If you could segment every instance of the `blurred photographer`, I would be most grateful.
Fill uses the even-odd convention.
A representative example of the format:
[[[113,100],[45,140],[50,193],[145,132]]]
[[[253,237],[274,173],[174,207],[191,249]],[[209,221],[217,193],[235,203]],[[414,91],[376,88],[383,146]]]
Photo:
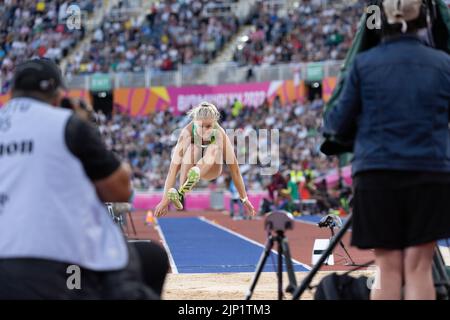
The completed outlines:
[[[123,235],[107,213],[103,202],[128,202],[132,193],[130,182],[130,168],[106,149],[96,129],[71,111],[59,108],[63,95],[63,79],[59,69],[52,61],[41,59],[27,61],[17,67],[13,81],[12,98],[0,112],[0,193],[3,199],[0,209],[0,299],[158,299],[168,266],[166,255],[162,249],[128,247]],[[142,264],[147,263],[149,255],[153,258],[155,280],[142,270]],[[71,287],[69,278],[75,270],[80,270],[72,284],[76,287]],[[142,259],[138,256],[142,251],[147,255]],[[154,289],[144,283],[156,283]]]
[[[426,8],[421,0],[383,0],[383,30],[384,38],[381,44],[357,56],[347,79],[338,104],[325,115],[325,131],[333,135],[342,137],[355,136],[353,165],[354,187],[354,208],[352,244],[363,249],[374,248],[379,273],[372,294],[371,299],[435,299],[436,295],[432,277],[432,260],[437,240],[450,237],[450,145],[449,122],[450,88],[450,56],[443,52],[426,46],[417,35],[417,31],[426,25]]]

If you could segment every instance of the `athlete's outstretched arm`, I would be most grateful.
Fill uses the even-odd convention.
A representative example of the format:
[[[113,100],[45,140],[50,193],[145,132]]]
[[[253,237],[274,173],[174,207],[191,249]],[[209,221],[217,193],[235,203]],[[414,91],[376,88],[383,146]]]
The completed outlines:
[[[177,175],[180,170],[184,152],[185,148],[186,139],[190,138],[189,134],[187,130],[183,129],[176,145],[173,152],[168,174],[167,175],[164,188],[163,197],[161,201],[157,206],[155,210],[155,216],[159,217],[166,214],[168,209],[168,206],[170,202],[167,196],[167,191],[175,186],[176,180]]]
[[[223,158],[225,162],[228,166],[230,170],[231,177],[239,194],[241,201],[243,200],[244,207],[246,208],[247,212],[253,216],[255,215],[255,210],[253,206],[249,200],[248,201],[248,196],[246,191],[245,186],[240,170],[237,158],[232,144],[229,138],[221,127],[222,138],[223,144]]]

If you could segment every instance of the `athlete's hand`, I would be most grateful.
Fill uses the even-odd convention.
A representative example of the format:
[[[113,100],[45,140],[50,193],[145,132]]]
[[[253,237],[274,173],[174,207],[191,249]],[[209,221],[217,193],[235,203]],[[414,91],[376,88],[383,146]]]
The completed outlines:
[[[168,212],[168,207],[169,205],[167,201],[162,200],[157,206],[155,209],[154,216],[157,217],[165,216]]]
[[[253,206],[249,200],[247,200],[244,204],[244,206],[248,214],[252,215],[250,216],[255,216],[256,214],[255,210]]]

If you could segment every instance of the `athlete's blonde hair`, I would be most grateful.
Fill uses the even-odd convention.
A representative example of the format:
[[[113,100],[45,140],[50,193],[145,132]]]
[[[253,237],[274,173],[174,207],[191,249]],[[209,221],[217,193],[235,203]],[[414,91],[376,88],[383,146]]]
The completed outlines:
[[[187,113],[188,116],[193,120],[199,120],[212,119],[216,121],[220,120],[220,113],[215,105],[208,102],[202,102]]]

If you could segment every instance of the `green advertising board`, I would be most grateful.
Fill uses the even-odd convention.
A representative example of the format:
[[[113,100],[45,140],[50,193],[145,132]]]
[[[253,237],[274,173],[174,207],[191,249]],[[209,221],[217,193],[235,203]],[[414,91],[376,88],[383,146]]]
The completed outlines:
[[[309,63],[307,66],[307,73],[306,80],[309,82],[318,81],[322,81],[324,76],[323,63],[319,62],[320,63]]]
[[[107,74],[98,73],[91,76],[90,85],[90,90],[93,91],[110,91],[112,88],[111,79],[109,75]]]

